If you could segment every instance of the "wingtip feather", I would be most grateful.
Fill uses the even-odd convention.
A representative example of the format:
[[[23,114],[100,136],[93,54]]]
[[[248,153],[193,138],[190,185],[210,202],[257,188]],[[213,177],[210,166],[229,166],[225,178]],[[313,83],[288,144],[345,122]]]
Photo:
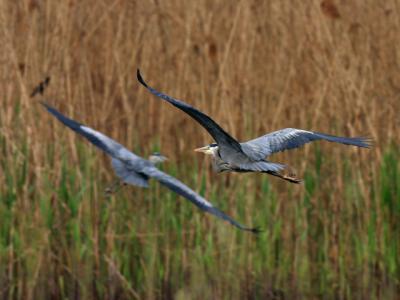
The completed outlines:
[[[373,147],[373,139],[370,137],[366,136],[362,136],[360,137],[350,138],[353,143],[351,143],[349,144],[359,147],[366,148],[370,149],[369,148]]]
[[[144,81],[140,73],[140,69],[138,67],[137,72],[137,78],[139,82],[147,88],[148,88],[148,86]]]
[[[370,137],[366,136],[368,137],[362,137],[360,138],[361,142],[363,145],[363,147],[368,148],[372,148],[374,145],[374,140]]]
[[[50,109],[51,108],[50,105],[49,106],[46,102],[42,101],[39,101],[39,103],[47,109]]]
[[[253,227],[255,228],[250,228],[249,231],[255,234],[258,234],[264,231],[261,229],[259,228],[261,227]]]

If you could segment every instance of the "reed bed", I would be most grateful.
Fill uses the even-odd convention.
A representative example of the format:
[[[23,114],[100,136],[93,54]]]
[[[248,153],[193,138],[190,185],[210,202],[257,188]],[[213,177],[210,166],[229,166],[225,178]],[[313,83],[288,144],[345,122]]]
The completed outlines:
[[[399,162],[400,108],[399,1],[255,1],[98,1],[0,0],[0,294],[2,299],[396,299],[400,293],[400,166]],[[207,132],[182,112],[152,96],[136,81],[135,73],[138,66],[150,84],[201,109],[242,141],[285,127],[303,128],[344,136],[367,135],[374,139],[374,148],[367,150],[320,142],[274,156],[272,160],[292,165],[305,183],[297,187],[262,174],[213,174],[209,160],[191,151],[212,141]],[[153,181],[148,191],[128,186],[112,196],[105,196],[104,189],[115,178],[107,157],[56,121],[37,103],[44,100],[69,116],[112,137],[139,155],[146,156],[157,149],[171,159],[161,168],[183,181],[242,223],[262,227],[264,232],[256,236],[239,231],[220,220],[202,213],[188,202]],[[31,90],[48,75],[52,79],[43,96],[29,97]]]

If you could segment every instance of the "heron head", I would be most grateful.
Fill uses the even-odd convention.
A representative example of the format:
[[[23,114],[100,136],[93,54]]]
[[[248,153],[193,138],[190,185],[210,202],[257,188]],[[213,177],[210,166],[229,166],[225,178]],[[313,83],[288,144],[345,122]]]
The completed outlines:
[[[195,149],[194,151],[198,152],[202,152],[208,155],[215,155],[215,151],[219,150],[218,149],[218,145],[216,143],[212,143],[212,144],[199,148]]]
[[[156,164],[161,163],[167,160],[168,160],[168,158],[162,155],[159,152],[155,152],[149,156],[149,161],[153,163],[154,164]]]

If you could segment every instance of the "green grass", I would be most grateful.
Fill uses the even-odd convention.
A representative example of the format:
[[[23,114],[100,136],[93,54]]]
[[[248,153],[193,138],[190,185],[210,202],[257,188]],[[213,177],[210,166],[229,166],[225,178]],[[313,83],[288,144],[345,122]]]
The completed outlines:
[[[2,222],[0,237],[2,297],[18,298],[28,293],[38,298],[51,296],[68,299],[97,297],[198,299],[215,297],[234,298],[298,297],[350,298],[355,299],[390,297],[398,292],[400,274],[399,263],[399,176],[398,149],[389,149],[384,155],[380,172],[374,177],[375,182],[363,191],[357,180],[361,175],[345,160],[343,174],[334,174],[345,177],[344,193],[327,192],[322,169],[329,161],[317,148],[314,155],[315,163],[304,175],[304,186],[287,186],[288,192],[283,193],[273,185],[269,177],[244,174],[231,176],[230,182],[224,182],[229,175],[211,175],[212,183],[189,163],[177,166],[172,162],[165,164],[164,169],[190,186],[196,187],[216,205],[244,224],[261,226],[264,231],[257,236],[242,232],[222,221],[201,212],[197,208],[155,182],[146,190],[128,186],[110,197],[104,195],[104,190],[111,178],[98,171],[98,165],[103,162],[87,144],[78,143],[77,160],[74,164],[67,148],[63,150],[59,178],[54,177],[54,150],[49,150],[48,165],[41,174],[41,182],[35,181],[35,176],[28,178],[30,157],[26,147],[21,148],[23,160],[11,159],[1,161],[7,187],[0,190],[0,215]]]
[[[0,299],[340,299],[397,299],[400,293],[399,272],[399,141],[400,81],[396,57],[400,27],[397,1],[357,1],[209,1],[25,1],[0,1],[0,91]],[[233,136],[244,141],[280,128],[295,127],[346,136],[369,135],[376,145],[369,150],[317,142],[286,154],[274,155],[273,160],[294,166],[305,184],[298,186],[261,174],[212,174],[207,159],[189,150],[213,141],[205,131],[186,115],[149,94],[135,79],[135,70],[139,67],[151,85],[204,111]],[[163,168],[203,195],[218,207],[245,225],[261,227],[265,231],[256,237],[204,213],[154,181],[148,190],[128,186],[109,198],[103,191],[114,179],[108,159],[57,122],[38,103],[42,99],[70,117],[107,134],[142,156],[158,150],[171,158]],[[51,82],[43,96],[29,97],[29,92],[47,76],[51,76]]]

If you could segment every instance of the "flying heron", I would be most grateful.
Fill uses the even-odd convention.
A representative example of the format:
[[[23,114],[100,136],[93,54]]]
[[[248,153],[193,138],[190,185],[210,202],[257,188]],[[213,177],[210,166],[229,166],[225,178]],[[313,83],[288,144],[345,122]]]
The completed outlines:
[[[44,107],[63,124],[84,137],[89,141],[111,157],[111,162],[116,174],[124,183],[139,187],[148,188],[148,179],[153,178],[176,193],[184,197],[202,210],[214,215],[228,222],[242,230],[249,231],[256,233],[260,231],[256,228],[250,228],[242,225],[215,207],[209,202],[177,179],[159,170],[154,164],[164,161],[166,158],[158,153],[153,154],[148,161],[136,155],[117,142],[103,134],[91,128],[77,122],[65,116],[48,104],[41,102]]]
[[[271,154],[282,151],[300,147],[307,143],[318,140],[322,140],[367,148],[371,146],[369,138],[361,137],[356,137],[352,138],[335,136],[312,131],[292,128],[287,128],[272,132],[249,141],[241,143],[236,140],[207,115],[183,101],[179,100],[160,92],[146,84],[141,75],[139,69],[137,71],[137,79],[143,85],[153,94],[161,98],[189,115],[204,127],[214,139],[216,142],[194,150],[213,156],[213,167],[216,172],[232,171],[237,172],[260,172],[269,174],[283,179],[293,183],[299,183],[302,181],[291,175],[280,174],[279,172],[287,168],[286,165],[272,162],[267,159]]]

